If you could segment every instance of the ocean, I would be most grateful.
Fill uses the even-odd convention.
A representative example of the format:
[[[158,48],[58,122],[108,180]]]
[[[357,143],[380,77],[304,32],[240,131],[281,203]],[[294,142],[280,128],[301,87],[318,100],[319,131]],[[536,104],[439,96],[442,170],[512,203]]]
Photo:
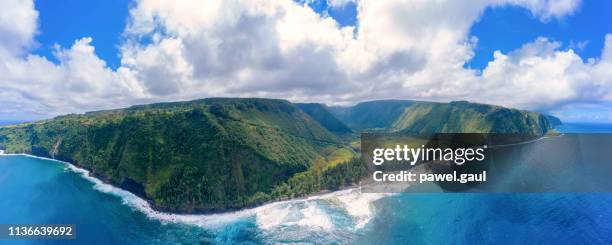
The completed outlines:
[[[450,244],[499,243],[563,244],[587,243],[602,244],[612,243],[612,194],[600,193],[495,194],[457,193],[417,194],[413,193],[391,194],[361,193],[358,189],[346,190],[303,199],[279,202],[237,212],[208,215],[177,215],[155,212],[141,198],[87,176],[87,172],[56,161],[18,155],[0,157],[0,224],[43,224],[56,223],[75,224],[76,240],[64,240],[60,241],[0,240],[0,244],[51,244],[60,243],[87,244],[265,244],[288,243],[343,244]],[[612,132],[612,125],[566,124],[560,131],[599,133]]]

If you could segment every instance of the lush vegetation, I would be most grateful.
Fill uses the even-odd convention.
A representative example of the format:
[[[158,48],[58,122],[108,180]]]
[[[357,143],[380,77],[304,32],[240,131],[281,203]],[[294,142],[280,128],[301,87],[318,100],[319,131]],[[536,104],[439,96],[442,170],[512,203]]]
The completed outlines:
[[[296,107],[297,106],[331,132],[335,133],[339,135],[349,135],[353,131],[341,121],[331,114],[325,105],[317,103],[296,103]]]
[[[363,102],[351,107],[331,107],[330,111],[336,115],[341,120],[347,124],[348,126],[357,130],[387,129],[391,127],[398,119],[402,115],[406,108],[413,104],[413,101],[403,100],[380,100],[376,101]]]
[[[403,131],[418,134],[443,133],[459,133],[463,132],[478,133],[517,133],[530,134],[538,136],[544,135],[548,130],[561,123],[559,119],[538,113],[518,110],[491,105],[472,103],[464,101],[445,103],[393,100],[362,102],[353,107],[343,108],[336,108],[332,111],[345,122],[355,128],[363,130]]]
[[[359,142],[355,136],[359,131],[372,130],[422,132],[526,132],[542,135],[551,127],[550,118],[536,113],[466,102],[440,103],[409,101],[377,101],[361,103],[353,107],[329,108],[320,104],[293,104],[284,100],[260,99],[213,98],[186,102],[164,103],[136,106],[124,109],[93,112],[80,115],[73,114],[39,122],[0,127],[0,148],[13,153],[21,152],[68,161],[89,170],[97,177],[149,199],[156,209],[177,212],[202,212],[235,209],[271,201],[297,197],[323,190],[332,190],[357,183],[364,172],[358,154]]]
[[[289,181],[293,177],[310,169],[311,165],[328,157],[322,154],[349,149],[339,139],[294,105],[284,100],[251,99],[207,99],[191,102],[167,103],[133,107],[122,110],[93,112],[82,115],[70,115],[36,123],[0,128],[0,146],[10,152],[24,152],[68,161],[91,170],[96,176],[150,199],[158,209],[186,212],[217,210],[242,207],[266,200],[265,194],[271,194],[275,187]],[[322,188],[318,183],[317,189]]]
[[[562,121],[560,119],[553,116],[547,115],[545,115],[546,118],[549,123],[552,127],[554,127],[562,125]]]

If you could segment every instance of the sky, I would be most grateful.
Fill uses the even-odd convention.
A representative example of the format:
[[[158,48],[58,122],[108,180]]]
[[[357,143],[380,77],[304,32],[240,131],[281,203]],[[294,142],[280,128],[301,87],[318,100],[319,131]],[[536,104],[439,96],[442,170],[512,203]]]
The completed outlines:
[[[223,96],[282,98],[297,102],[319,102],[336,105],[350,105],[362,101],[378,99],[410,99],[436,101],[466,100],[550,113],[568,121],[612,122],[612,26],[612,1],[548,0],[478,0],[461,2],[452,0],[390,0],[382,1],[348,0],[182,0],[172,1],[150,0],[46,0],[5,0],[0,2],[0,97],[0,120],[10,121],[43,119],[63,114],[124,107],[136,104]]]

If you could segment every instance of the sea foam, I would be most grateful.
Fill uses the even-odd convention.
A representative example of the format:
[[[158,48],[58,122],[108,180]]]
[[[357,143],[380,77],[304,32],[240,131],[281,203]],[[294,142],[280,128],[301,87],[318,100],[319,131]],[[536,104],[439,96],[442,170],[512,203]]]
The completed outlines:
[[[0,150],[1,155],[18,155],[47,160],[65,164],[65,169],[78,174],[85,179],[93,183],[93,189],[120,197],[123,203],[133,209],[143,213],[150,219],[159,221],[165,224],[170,223],[181,223],[209,229],[218,229],[241,220],[254,218],[258,227],[263,230],[271,230],[288,226],[296,226],[329,231],[339,228],[347,228],[335,225],[326,211],[321,204],[326,203],[346,212],[354,222],[352,229],[362,229],[374,216],[374,210],[373,203],[377,200],[391,194],[362,193],[360,187],[316,195],[301,199],[297,199],[275,202],[252,208],[231,212],[215,214],[173,214],[154,210],[147,201],[126,190],[106,183],[90,175],[90,172],[67,162],[25,154],[6,154]]]

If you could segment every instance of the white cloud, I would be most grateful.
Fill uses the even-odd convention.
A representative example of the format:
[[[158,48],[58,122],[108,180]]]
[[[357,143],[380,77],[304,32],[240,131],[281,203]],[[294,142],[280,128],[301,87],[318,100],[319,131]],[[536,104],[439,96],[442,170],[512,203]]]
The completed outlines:
[[[494,59],[483,72],[482,80],[492,86],[500,86],[505,89],[498,89],[489,91],[500,91],[495,96],[504,104],[509,104],[529,108],[535,105],[539,108],[551,109],[573,103],[595,103],[607,100],[606,95],[612,90],[612,66],[611,59],[604,54],[601,59],[597,61],[584,62],[578,55],[571,50],[558,50],[559,44],[540,37],[532,43],[526,44],[520,49],[506,55],[496,52]],[[612,42],[606,41],[606,49],[612,47]],[[612,35],[606,35],[606,40],[610,40]]]
[[[24,113],[43,114],[47,113],[52,114],[78,112],[106,107],[126,106],[143,94],[130,73],[132,72],[123,67],[113,71],[107,67],[105,63],[94,54],[94,48],[90,43],[92,38],[84,38],[76,41],[70,49],[62,49],[58,47],[55,53],[56,57],[60,60],[60,64],[55,64],[44,58],[37,55],[29,55],[23,59],[16,57],[3,57],[0,72],[3,76],[0,85],[0,90],[7,94],[12,102],[2,103],[3,111],[15,109],[11,104],[24,104],[29,106],[18,106]]]
[[[32,37],[36,33],[38,13],[34,8],[34,4],[32,0],[3,0],[0,4],[0,9],[2,9],[0,16],[0,55],[6,55],[10,54],[15,55],[20,55],[27,48],[34,44]]]
[[[579,85],[577,80],[581,77],[575,77],[574,71],[581,71],[585,68],[580,57],[570,50],[566,51],[558,51],[559,44],[540,37],[534,42],[525,45],[520,49],[505,55],[496,50],[494,58],[483,72],[481,82],[485,84],[482,92],[498,99],[503,104],[513,104],[521,107],[540,106],[550,106],[550,103],[558,103],[576,98],[579,90],[573,87]]]
[[[350,3],[354,3],[357,1],[355,0],[327,0],[328,7],[329,6],[333,8],[341,8],[345,6]]]
[[[124,46],[122,62],[138,73],[147,89],[154,94],[180,93],[184,97],[192,97],[232,95],[237,96],[262,95],[281,97],[280,93],[292,91],[296,94],[309,94],[320,93],[319,89],[337,87],[346,82],[345,73],[336,63],[336,54],[352,39],[353,31],[351,27],[339,28],[332,18],[323,18],[308,7],[288,1],[205,1],[183,2],[187,8],[168,7],[166,2],[142,1],[131,11],[132,18],[127,30],[132,43],[139,43],[139,39],[143,37],[152,39],[151,44]],[[208,11],[214,12],[207,16],[199,14]]]
[[[529,9],[534,15],[539,17],[541,20],[546,21],[552,18],[560,18],[566,15],[574,13],[580,4],[580,0],[535,0],[537,1],[529,0],[510,0],[514,4],[521,5]]]
[[[465,99],[528,109],[558,109],[574,103],[596,103],[612,100],[612,37],[608,36],[602,59],[583,62],[572,50],[560,50],[560,44],[542,37],[510,53],[495,52],[494,60],[480,73],[462,66],[472,57],[477,38],[468,36],[470,27],[478,20],[486,8],[513,5],[525,7],[542,21],[573,14],[579,6],[579,1],[569,0],[481,0],[466,2],[441,0],[387,1],[357,1],[359,27],[341,27],[330,17],[316,13],[306,5],[287,0],[164,1],[158,0],[138,0],[133,4],[121,47],[121,66],[114,71],[95,55],[90,38],[82,38],[69,48],[57,48],[56,55],[61,63],[55,64],[37,55],[20,55],[34,44],[37,16],[31,1],[1,2],[14,19],[21,19],[20,25],[9,25],[0,17],[0,48],[11,52],[0,53],[0,73],[5,74],[0,80],[1,111],[5,112],[19,108],[35,113],[46,112],[54,114],[124,106],[144,102],[191,99],[212,96],[253,96],[283,98],[292,100],[349,103],[369,99],[392,98],[443,100]],[[328,1],[334,7],[342,7],[350,0]],[[14,38],[5,38],[5,33],[13,34]]]

